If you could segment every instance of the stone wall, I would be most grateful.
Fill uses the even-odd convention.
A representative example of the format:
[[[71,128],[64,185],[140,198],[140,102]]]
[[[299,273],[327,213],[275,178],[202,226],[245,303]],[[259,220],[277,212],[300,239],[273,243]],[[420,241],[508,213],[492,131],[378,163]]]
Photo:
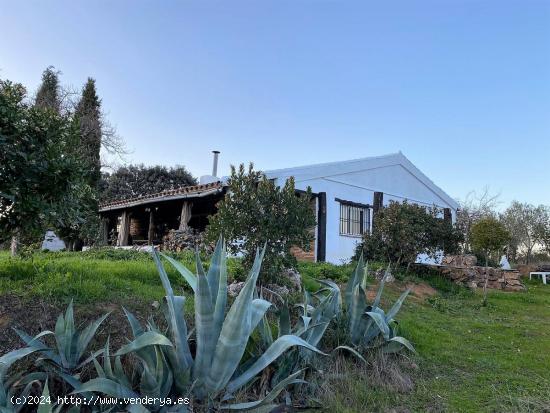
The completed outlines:
[[[448,277],[455,282],[473,288],[483,288],[485,281],[485,275],[486,269],[488,274],[488,288],[510,291],[520,291],[525,289],[524,285],[522,284],[519,271],[511,270],[504,270],[490,267],[488,268],[479,266],[463,267],[457,267],[445,266],[441,268],[442,274]]]

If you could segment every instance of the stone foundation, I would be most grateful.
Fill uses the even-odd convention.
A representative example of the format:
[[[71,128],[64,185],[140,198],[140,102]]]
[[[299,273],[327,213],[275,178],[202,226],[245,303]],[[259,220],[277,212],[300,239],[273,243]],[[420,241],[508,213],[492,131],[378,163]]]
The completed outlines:
[[[464,267],[452,267],[441,267],[442,274],[448,277],[456,283],[464,285],[473,288],[483,288],[485,281],[485,273],[487,270],[488,276],[488,282],[487,287],[491,289],[496,289],[508,291],[523,291],[525,288],[521,281],[521,275],[519,271],[511,270],[504,270],[495,268],[478,266]]]

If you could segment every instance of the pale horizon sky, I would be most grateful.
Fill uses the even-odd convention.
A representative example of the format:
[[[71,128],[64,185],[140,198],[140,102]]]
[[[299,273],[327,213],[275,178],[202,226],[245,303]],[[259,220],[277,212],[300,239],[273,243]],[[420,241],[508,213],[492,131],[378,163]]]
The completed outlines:
[[[489,187],[491,192],[500,193],[503,206],[514,200],[550,206],[550,1],[481,1],[469,0],[395,1],[391,2],[303,0],[285,1],[56,1],[0,1],[0,78],[22,83],[34,94],[43,70],[50,64],[62,72],[61,83],[80,89],[88,76],[95,78],[104,109],[132,152],[127,158],[132,163],[184,165],[196,176],[210,173],[213,149],[221,150],[219,175],[227,175],[230,164],[254,162],[258,169],[272,169],[381,155],[400,151],[450,196],[461,200],[471,191]]]

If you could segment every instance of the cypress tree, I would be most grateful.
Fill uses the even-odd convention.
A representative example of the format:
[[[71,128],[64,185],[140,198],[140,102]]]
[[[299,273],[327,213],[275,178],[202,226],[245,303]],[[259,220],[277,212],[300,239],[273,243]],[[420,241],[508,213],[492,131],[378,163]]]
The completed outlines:
[[[92,188],[97,191],[101,176],[100,167],[101,169],[100,157],[101,141],[102,137],[101,118],[101,102],[96,93],[95,80],[89,77],[83,89],[81,98],[77,105],[75,112],[75,120],[79,122],[81,137],[81,154],[88,170],[89,183]]]
[[[61,104],[59,89],[59,79],[58,77],[59,73],[53,66],[49,66],[42,74],[42,82],[37,92],[35,100],[35,106],[44,109],[50,109],[58,113],[60,112]]]

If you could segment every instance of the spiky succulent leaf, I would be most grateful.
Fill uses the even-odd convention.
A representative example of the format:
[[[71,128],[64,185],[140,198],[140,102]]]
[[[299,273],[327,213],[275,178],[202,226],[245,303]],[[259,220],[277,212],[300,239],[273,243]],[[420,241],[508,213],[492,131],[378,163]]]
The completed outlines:
[[[394,337],[387,341],[383,347],[383,352],[388,353],[395,353],[399,352],[405,348],[412,352],[416,352],[412,344],[406,339],[398,336],[399,337]]]
[[[257,410],[251,410],[264,406],[268,405],[272,406],[271,404],[284,389],[290,385],[295,384],[303,384],[308,382],[297,378],[304,373],[304,370],[299,370],[278,383],[266,396],[266,397],[260,400],[246,403],[241,403],[230,405],[222,405],[221,409],[229,410],[250,411],[259,411]]]
[[[261,266],[261,262],[263,258],[264,249],[260,255],[257,251],[253,266],[245,283],[232,305],[224,321],[213,359],[210,373],[206,381],[207,388],[209,393],[216,393],[222,390],[228,382],[235,371],[244,353],[251,329],[252,318],[251,309],[252,302],[255,285]]]
[[[153,249],[152,254],[164,288],[166,293],[166,300],[169,316],[170,331],[171,331],[178,362],[182,370],[189,370],[192,366],[193,362],[187,340],[187,330],[185,321],[183,317],[183,306],[180,307],[179,305],[183,299],[176,300],[168,277],[156,251]]]
[[[172,346],[171,341],[167,337],[160,333],[153,331],[147,331],[139,336],[129,343],[121,347],[115,354],[115,356],[119,356],[134,352],[146,347],[155,345],[166,346]]]
[[[256,362],[240,375],[227,384],[227,392],[232,393],[253,379],[257,374],[274,361],[289,348],[296,346],[301,346],[319,354],[327,355],[311,345],[304,340],[294,335],[280,336],[256,361]]]
[[[196,276],[186,267],[182,264],[176,260],[163,253],[159,254],[168,261],[182,276],[194,291],[196,291]]]
[[[412,289],[408,288],[398,299],[391,308],[386,315],[386,320],[389,324],[389,321],[395,317],[395,316],[399,311],[404,301]]]

